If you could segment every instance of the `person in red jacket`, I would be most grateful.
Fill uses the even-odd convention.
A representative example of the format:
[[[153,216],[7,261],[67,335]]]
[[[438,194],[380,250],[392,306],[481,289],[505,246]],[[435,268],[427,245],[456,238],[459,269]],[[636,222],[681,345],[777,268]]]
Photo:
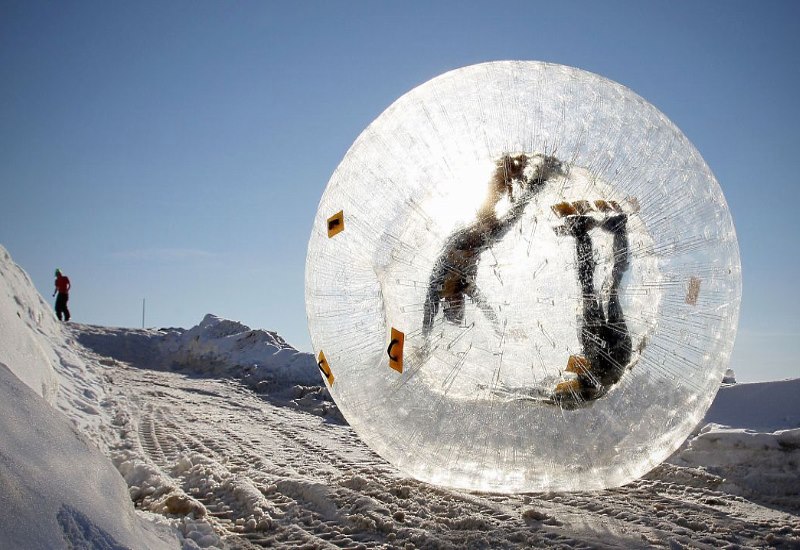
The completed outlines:
[[[67,276],[63,275],[60,269],[55,269],[55,289],[52,296],[58,295],[55,304],[55,311],[58,319],[65,321],[69,321],[70,317],[70,313],[67,306],[69,292],[71,285],[69,278]]]

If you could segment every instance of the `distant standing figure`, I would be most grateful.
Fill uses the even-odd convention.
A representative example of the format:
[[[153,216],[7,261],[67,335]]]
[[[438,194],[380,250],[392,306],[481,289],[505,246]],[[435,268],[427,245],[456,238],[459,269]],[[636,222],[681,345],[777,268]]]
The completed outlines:
[[[55,311],[59,320],[68,321],[70,320],[70,313],[67,306],[68,299],[71,286],[70,280],[67,276],[63,275],[60,269],[55,269],[55,288],[53,296],[57,295],[55,305]]]

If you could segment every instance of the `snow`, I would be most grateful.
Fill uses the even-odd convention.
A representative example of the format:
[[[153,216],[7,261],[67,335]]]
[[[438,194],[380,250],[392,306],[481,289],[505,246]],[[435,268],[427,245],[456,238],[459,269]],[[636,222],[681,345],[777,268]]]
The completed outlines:
[[[681,449],[648,475],[621,488],[597,492],[500,495],[449,490],[406,477],[364,445],[340,415],[324,389],[312,356],[296,351],[273,332],[252,329],[234,321],[207,316],[192,329],[130,329],[84,325],[59,325],[24,273],[0,247],[0,362],[0,416],[0,548],[137,548],[370,547],[426,548],[619,547],[797,547],[800,543],[800,410],[797,398],[800,380],[723,386],[705,419]]]
[[[58,383],[53,366],[56,361],[49,339],[55,337],[60,331],[54,316],[49,313],[50,307],[35,289],[29,276],[18,266],[12,260],[5,248],[0,245],[0,299],[2,303],[0,310],[0,332],[3,344],[0,348],[0,363],[7,366],[16,376],[48,402],[53,402],[58,391]]]
[[[671,460],[676,464],[702,468],[725,479],[722,487],[728,492],[773,503],[796,502],[800,490],[800,378],[781,381],[723,386],[706,415],[702,427]]]
[[[75,367],[60,364],[58,346],[64,347],[64,338],[47,305],[34,289],[27,274],[12,261],[7,251],[0,245],[0,360],[0,442],[0,510],[0,545],[4,548],[111,548],[128,547],[169,548],[177,545],[177,538],[162,525],[144,521],[136,513],[128,497],[126,485],[106,456],[75,430],[68,420],[52,406],[58,392],[56,369]],[[84,407],[79,414],[91,416],[96,412],[90,407]]]
[[[118,359],[149,368],[181,368],[201,376],[239,379],[256,390],[270,385],[284,386],[288,383],[311,385],[319,383],[318,369],[312,355],[298,351],[288,344],[276,333],[264,330],[253,330],[240,323],[208,314],[198,325],[188,330],[179,329],[143,330],[115,329],[88,326],[82,327],[78,341],[99,353],[113,356]]]

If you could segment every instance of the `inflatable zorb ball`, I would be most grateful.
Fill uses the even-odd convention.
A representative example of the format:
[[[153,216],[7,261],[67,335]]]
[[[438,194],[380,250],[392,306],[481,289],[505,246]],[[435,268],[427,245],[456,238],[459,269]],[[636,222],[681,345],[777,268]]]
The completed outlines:
[[[630,90],[605,78],[574,68],[537,62],[492,62],[451,71],[420,86],[398,99],[359,136],[333,175],[321,199],[310,240],[306,268],[306,304],[312,343],[326,384],[346,419],[369,446],[398,468],[423,481],[459,488],[498,492],[596,489],[621,485],[641,476],[671,454],[703,417],[723,378],[735,337],[741,289],[738,246],[732,221],[718,183],[693,145],[662,113]]]

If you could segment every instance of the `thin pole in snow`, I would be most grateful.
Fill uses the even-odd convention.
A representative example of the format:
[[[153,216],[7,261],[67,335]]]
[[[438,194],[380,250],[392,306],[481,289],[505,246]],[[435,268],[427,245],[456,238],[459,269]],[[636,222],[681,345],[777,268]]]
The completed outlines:
[[[145,327],[145,298],[143,298],[142,303],[142,329],[146,328]]]

